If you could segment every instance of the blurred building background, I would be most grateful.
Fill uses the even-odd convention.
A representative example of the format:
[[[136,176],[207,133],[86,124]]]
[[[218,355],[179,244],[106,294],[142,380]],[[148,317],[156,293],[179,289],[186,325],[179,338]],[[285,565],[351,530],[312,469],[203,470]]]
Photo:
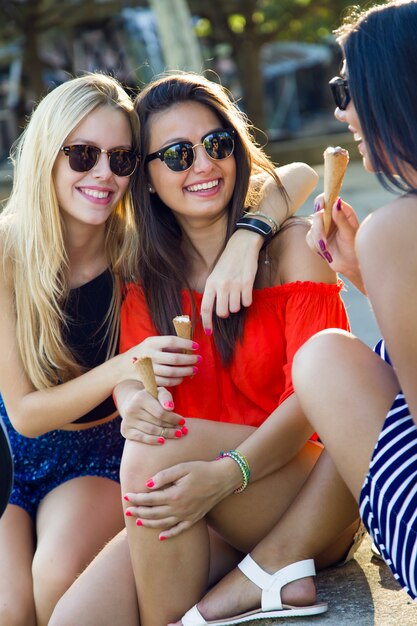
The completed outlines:
[[[0,161],[7,158],[11,144],[21,131],[26,118],[42,95],[70,77],[88,71],[103,71],[116,76],[133,94],[156,74],[168,68],[210,72],[209,76],[229,88],[255,126],[267,134],[257,136],[262,143],[269,142],[272,152],[277,143],[301,137],[312,137],[341,131],[340,125],[335,122],[327,82],[340,68],[340,52],[331,31],[340,24],[351,0],[2,0],[0,4]]]

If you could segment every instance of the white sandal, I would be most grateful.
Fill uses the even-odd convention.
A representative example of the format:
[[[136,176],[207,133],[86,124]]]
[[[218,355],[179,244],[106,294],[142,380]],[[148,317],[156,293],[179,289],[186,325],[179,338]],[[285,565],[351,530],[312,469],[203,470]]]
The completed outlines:
[[[274,574],[269,574],[259,567],[248,554],[238,566],[245,576],[262,590],[261,609],[248,612],[229,618],[207,622],[200,613],[196,604],[183,616],[182,621],[183,626],[202,626],[206,625],[225,626],[252,621],[258,619],[289,617],[300,617],[321,614],[328,610],[328,603],[318,603],[313,605],[300,607],[291,605],[283,605],[281,599],[281,589],[289,583],[299,579],[316,575],[314,563],[312,559],[300,561],[283,568]]]

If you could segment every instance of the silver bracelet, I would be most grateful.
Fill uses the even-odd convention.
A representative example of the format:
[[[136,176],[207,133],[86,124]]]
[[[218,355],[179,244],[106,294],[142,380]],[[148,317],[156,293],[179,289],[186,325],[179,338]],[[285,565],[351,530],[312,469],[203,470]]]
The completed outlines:
[[[268,221],[271,225],[274,236],[280,230],[280,226],[277,221],[273,218],[260,211],[247,211],[243,214],[246,216],[257,216],[262,217]]]

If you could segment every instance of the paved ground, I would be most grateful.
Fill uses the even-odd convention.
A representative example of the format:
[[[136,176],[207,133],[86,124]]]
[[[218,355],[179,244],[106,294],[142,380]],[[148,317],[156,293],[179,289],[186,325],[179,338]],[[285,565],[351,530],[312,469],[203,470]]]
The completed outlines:
[[[295,618],[276,622],[272,620],[263,621],[268,626],[278,623],[287,623],[293,626],[304,626],[308,623],[317,626],[350,626],[354,623],[358,626],[417,626],[417,607],[399,587],[390,573],[386,565],[372,557],[368,536],[362,544],[354,560],[342,568],[332,568],[318,574],[318,587],[319,599],[329,602],[329,611],[322,616],[306,619]],[[348,168],[342,192],[343,197],[357,210],[361,220],[371,211],[384,203],[391,196],[381,188],[374,177],[364,172],[360,161],[351,161]],[[371,347],[380,336],[367,301],[355,288],[347,284],[343,295],[348,309],[353,331]],[[6,196],[8,187],[4,184],[5,174],[10,181],[10,174],[3,165],[0,169],[0,198]],[[311,200],[302,207],[301,214],[308,214],[312,212],[313,201]],[[323,170],[321,165],[316,168],[321,177],[317,192],[321,191]],[[331,144],[326,141],[322,149]],[[289,161],[279,158],[282,164]]]

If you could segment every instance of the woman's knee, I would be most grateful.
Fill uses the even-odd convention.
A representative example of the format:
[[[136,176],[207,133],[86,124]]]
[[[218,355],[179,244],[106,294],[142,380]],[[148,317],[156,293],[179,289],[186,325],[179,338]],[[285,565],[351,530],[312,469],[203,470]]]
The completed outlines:
[[[292,376],[296,392],[302,393],[317,390],[317,386],[328,385],[335,374],[339,377],[349,366],[349,359],[352,365],[356,359],[359,345],[369,351],[368,347],[361,343],[356,337],[345,331],[337,329],[330,329],[319,332],[309,339],[298,351],[294,357],[292,368]]]

